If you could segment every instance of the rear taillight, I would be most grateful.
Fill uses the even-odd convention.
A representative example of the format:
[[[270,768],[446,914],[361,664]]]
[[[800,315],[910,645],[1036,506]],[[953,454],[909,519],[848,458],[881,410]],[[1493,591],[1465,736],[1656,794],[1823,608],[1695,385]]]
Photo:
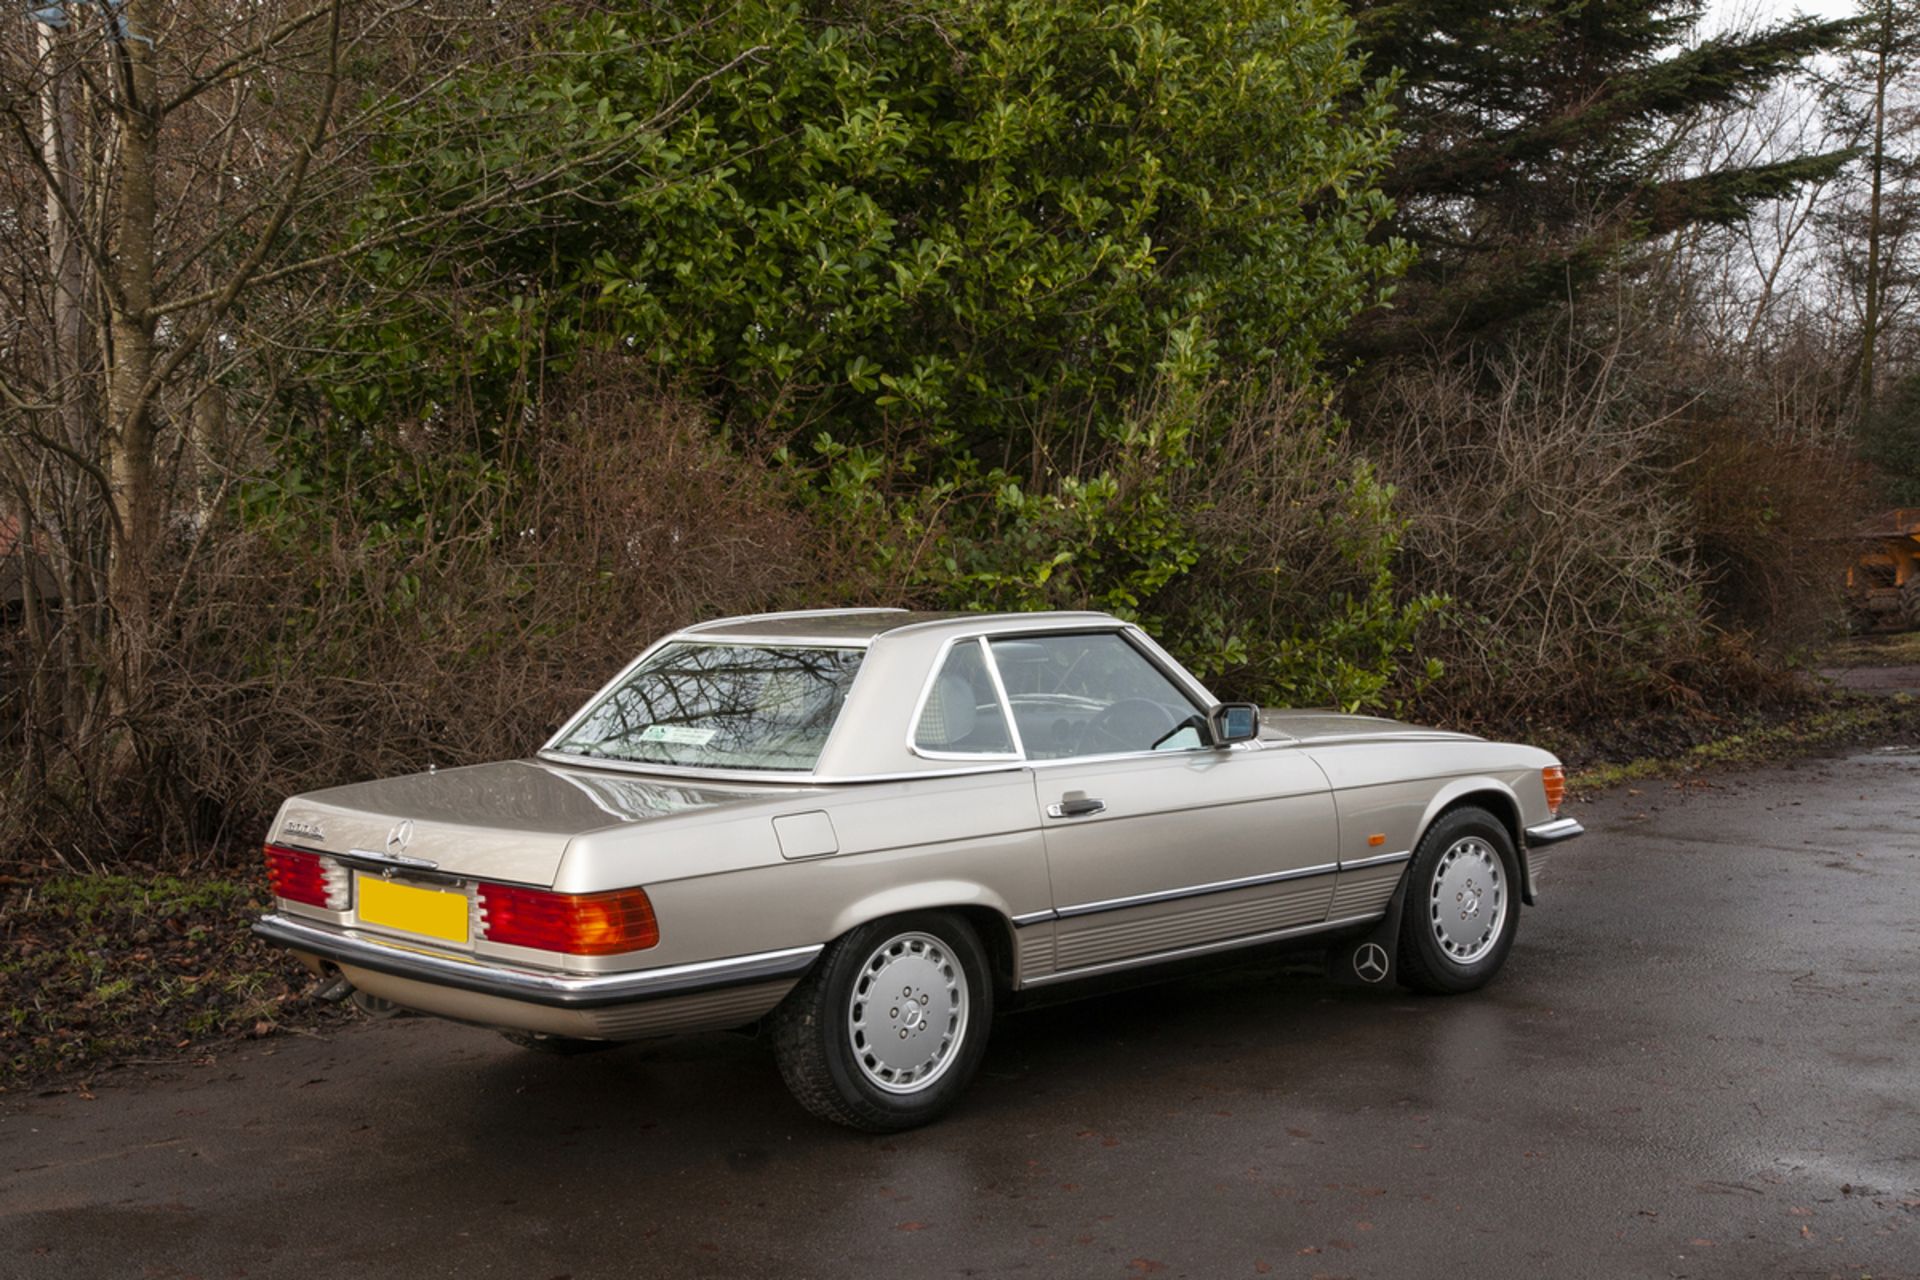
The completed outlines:
[[[1550,814],[1557,814],[1565,795],[1565,781],[1564,770],[1560,765],[1543,767],[1542,778],[1546,801]]]
[[[481,935],[489,941],[573,955],[607,955],[647,949],[659,943],[659,930],[649,898],[643,889],[635,888],[605,893],[578,895],[483,883],[477,888],[481,918]]]
[[[341,911],[346,909],[349,899],[348,877],[344,869],[332,859],[311,852],[268,843],[264,849],[270,884],[276,897],[329,910]]]

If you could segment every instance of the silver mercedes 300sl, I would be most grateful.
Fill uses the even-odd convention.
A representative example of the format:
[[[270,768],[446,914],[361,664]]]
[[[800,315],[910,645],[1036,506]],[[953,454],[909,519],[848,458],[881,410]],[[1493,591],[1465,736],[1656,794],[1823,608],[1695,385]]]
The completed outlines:
[[[1439,993],[1477,989],[1504,964],[1548,847],[1582,832],[1558,811],[1564,782],[1558,760],[1538,749],[1359,716],[1222,703],[1138,628],[1102,614],[939,615],[856,609],[731,618],[687,628],[646,649],[529,759],[419,774],[293,796],[281,807],[265,850],[277,906],[254,929],[374,1000],[498,1029],[524,1045],[564,1052],[667,1033],[767,1025],[783,1076],[803,1105],[826,1119],[878,1132],[922,1124],[952,1104],[981,1061],[995,1005],[1034,989],[1299,937],[1329,942],[1336,976]]]

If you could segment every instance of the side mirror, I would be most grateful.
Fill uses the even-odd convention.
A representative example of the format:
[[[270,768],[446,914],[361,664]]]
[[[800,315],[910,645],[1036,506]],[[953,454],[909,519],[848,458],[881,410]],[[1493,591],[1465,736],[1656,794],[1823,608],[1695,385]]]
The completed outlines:
[[[1259,731],[1259,709],[1255,703],[1234,703],[1219,704],[1208,714],[1215,746],[1223,746],[1255,739]]]

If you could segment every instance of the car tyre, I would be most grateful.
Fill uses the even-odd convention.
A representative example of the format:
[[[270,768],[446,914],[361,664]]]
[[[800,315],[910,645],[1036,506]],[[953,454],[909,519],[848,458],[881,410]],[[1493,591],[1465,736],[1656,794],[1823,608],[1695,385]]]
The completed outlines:
[[[1413,990],[1437,994],[1463,993],[1484,986],[1502,968],[1517,932],[1520,904],[1519,862],[1510,833],[1500,820],[1485,810],[1467,805],[1442,814],[1423,835],[1409,869],[1398,948],[1399,982]]]
[[[968,1085],[985,1052],[995,996],[986,953],[975,931],[962,919],[943,913],[914,913],[863,924],[831,943],[771,1017],[775,1055],[785,1083],[804,1108],[824,1120],[869,1132],[896,1132],[926,1124],[951,1107]]]

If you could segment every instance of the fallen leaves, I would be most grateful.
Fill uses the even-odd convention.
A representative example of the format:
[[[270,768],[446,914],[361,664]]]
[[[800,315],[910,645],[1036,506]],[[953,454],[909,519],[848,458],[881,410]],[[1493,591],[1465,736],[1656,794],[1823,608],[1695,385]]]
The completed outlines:
[[[291,957],[252,938],[248,927],[263,907],[264,889],[251,881],[204,876],[68,876],[54,874],[21,889],[17,878],[0,890],[0,1006],[15,1013],[0,1022],[0,1089],[18,1089],[134,1064],[171,1064],[201,1041],[238,1036],[259,1040],[294,1025],[339,1020],[337,1007],[306,1000],[312,979]]]

